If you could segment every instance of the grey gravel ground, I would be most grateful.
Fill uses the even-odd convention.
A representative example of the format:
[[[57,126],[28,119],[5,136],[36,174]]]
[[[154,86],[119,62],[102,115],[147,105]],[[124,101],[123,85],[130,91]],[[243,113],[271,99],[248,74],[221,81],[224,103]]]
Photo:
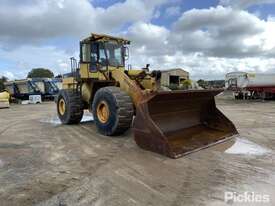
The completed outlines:
[[[224,195],[226,191],[242,194],[247,191],[262,195],[269,195],[269,202],[256,205],[275,205],[275,102],[247,101],[236,101],[228,97],[220,96],[217,102],[218,107],[234,122],[240,133],[240,137],[233,141],[200,151],[176,160],[170,159],[141,149],[136,146],[130,131],[123,136],[115,138],[105,137],[97,134],[91,116],[86,116],[84,121],[80,125],[70,126],[61,125],[56,117],[54,103],[44,103],[40,105],[12,105],[10,109],[0,109],[0,206],[13,205],[23,206],[32,205],[38,205],[42,206],[51,205],[58,206],[111,205],[154,205],[158,206],[165,205],[175,206],[182,205],[255,205],[250,203],[225,202]]]

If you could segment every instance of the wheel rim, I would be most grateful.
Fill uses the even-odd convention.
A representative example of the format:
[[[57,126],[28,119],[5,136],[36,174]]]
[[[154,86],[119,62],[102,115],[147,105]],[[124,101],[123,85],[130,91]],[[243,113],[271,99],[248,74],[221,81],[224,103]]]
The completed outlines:
[[[108,121],[110,113],[109,110],[109,108],[106,102],[104,101],[103,101],[99,103],[97,107],[97,116],[100,122],[102,123],[106,123]]]
[[[64,100],[65,99],[60,99],[58,106],[59,109],[59,113],[62,115],[66,114],[65,113],[66,108],[66,104]]]

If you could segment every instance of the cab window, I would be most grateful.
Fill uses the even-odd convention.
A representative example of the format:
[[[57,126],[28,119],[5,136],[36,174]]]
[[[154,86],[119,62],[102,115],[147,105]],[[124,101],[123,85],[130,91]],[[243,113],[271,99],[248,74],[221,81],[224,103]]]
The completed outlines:
[[[82,62],[89,62],[91,61],[91,57],[90,53],[91,49],[91,45],[89,44],[84,43],[81,47],[82,47],[81,49],[82,57],[81,55]]]
[[[101,42],[99,45],[99,64],[101,64],[103,66],[107,66],[107,61],[105,51],[104,46]]]

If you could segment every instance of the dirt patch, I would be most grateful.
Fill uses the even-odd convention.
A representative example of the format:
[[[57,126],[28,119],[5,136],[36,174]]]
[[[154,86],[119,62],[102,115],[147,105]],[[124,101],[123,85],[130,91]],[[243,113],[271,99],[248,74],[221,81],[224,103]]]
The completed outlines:
[[[81,206],[88,205],[173,205],[228,205],[224,200],[224,192],[229,191],[240,193],[247,191],[270,195],[271,199],[266,205],[275,205],[275,158],[274,154],[275,144],[275,102],[258,102],[236,101],[229,97],[220,96],[217,101],[218,107],[234,122],[240,133],[239,139],[209,148],[176,160],[140,149],[134,142],[131,131],[118,138],[106,137],[98,134],[90,115],[88,122],[83,122],[79,125],[66,126],[54,123],[58,121],[53,103],[44,103],[40,105],[13,105],[7,110],[1,110],[0,121],[3,126],[0,133],[0,194],[1,206],[12,205],[38,205],[42,206],[51,205]]]

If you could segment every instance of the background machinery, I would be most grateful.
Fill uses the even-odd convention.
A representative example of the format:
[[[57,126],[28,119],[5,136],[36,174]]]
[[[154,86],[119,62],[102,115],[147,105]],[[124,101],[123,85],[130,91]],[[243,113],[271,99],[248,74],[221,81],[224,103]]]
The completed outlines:
[[[80,60],[79,64],[75,59],[71,58],[72,68],[72,74],[63,79],[63,88],[60,92],[57,99],[57,109],[59,117],[64,124],[76,124],[81,121],[83,114],[83,110],[90,110],[93,114],[96,126],[101,134],[110,136],[122,134],[133,125],[133,130],[136,142],[141,148],[162,154],[173,158],[177,158],[194,151],[202,149],[226,140],[238,133],[231,121],[226,118],[216,107],[214,97],[222,90],[214,90],[160,91],[160,79],[161,75],[160,71],[154,71],[150,72],[148,67],[138,70],[125,70],[125,60],[128,56],[128,50],[127,45],[131,43],[128,40],[105,35],[92,34],[80,42]]]
[[[0,92],[0,109],[3,108],[9,108],[10,106],[9,102],[10,100],[10,94],[6,91],[2,91],[4,92]]]
[[[12,98],[16,100],[16,101],[20,101],[29,100],[29,96],[34,95],[40,95],[42,94],[39,88],[34,82],[29,79],[24,79],[26,80],[18,80],[6,82],[4,84],[7,91],[8,91]]]
[[[42,99],[45,100],[54,100],[59,91],[59,89],[54,80],[49,78],[32,78],[31,81],[36,84],[40,91],[41,91]]]

